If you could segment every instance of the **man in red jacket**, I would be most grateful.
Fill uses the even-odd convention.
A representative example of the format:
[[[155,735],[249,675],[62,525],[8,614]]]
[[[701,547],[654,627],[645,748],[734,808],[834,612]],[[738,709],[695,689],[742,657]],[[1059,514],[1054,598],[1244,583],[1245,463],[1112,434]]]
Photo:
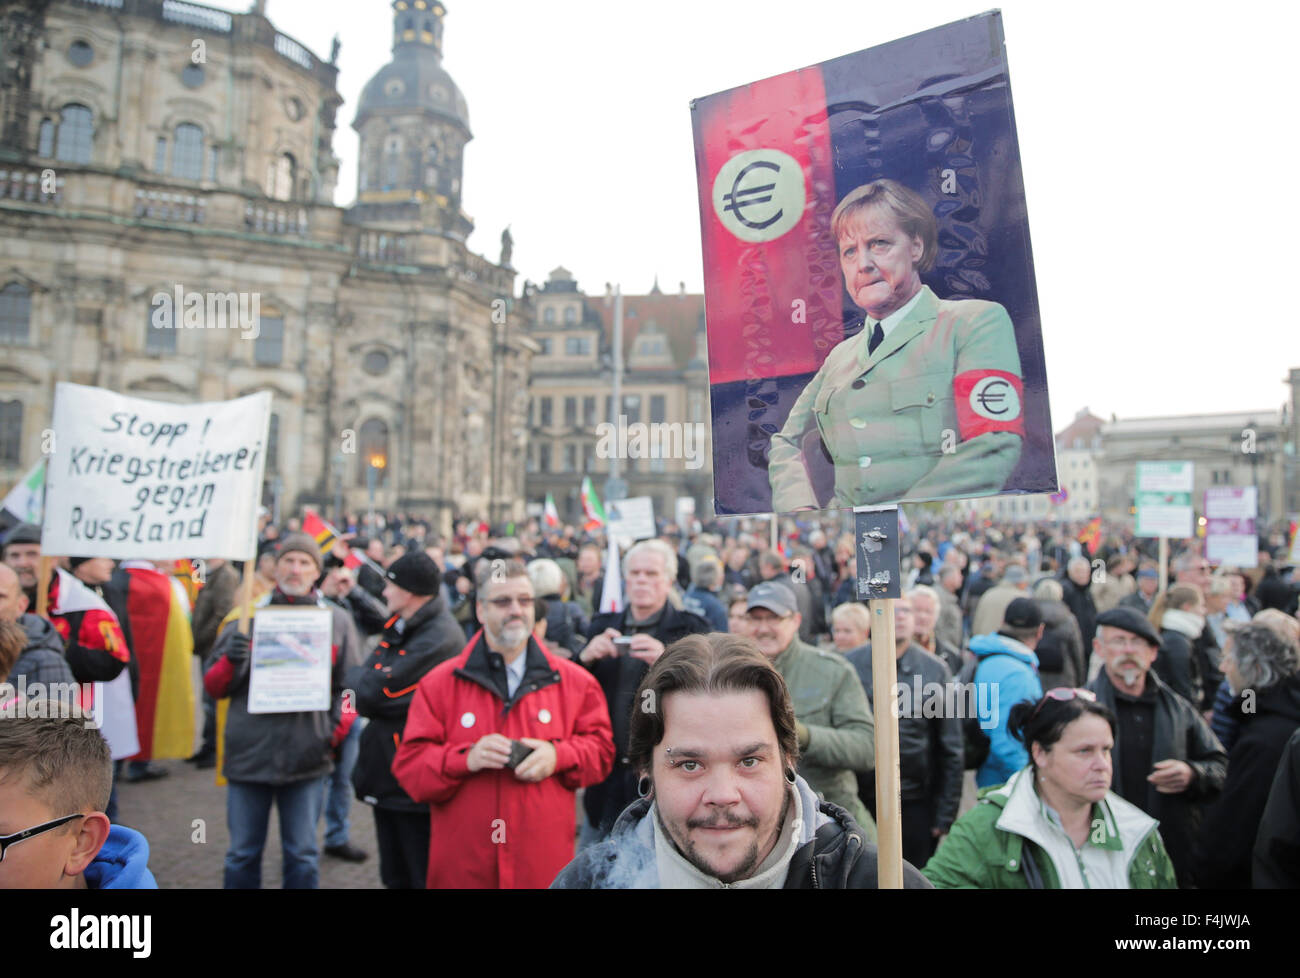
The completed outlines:
[[[576,789],[602,781],[612,769],[614,747],[608,710],[599,683],[579,665],[552,655],[533,637],[534,593],[523,563],[516,560],[478,561],[477,612],[482,628],[458,656],[434,668],[418,684],[391,770],[411,799],[431,805],[427,888],[546,888],[575,854]]]

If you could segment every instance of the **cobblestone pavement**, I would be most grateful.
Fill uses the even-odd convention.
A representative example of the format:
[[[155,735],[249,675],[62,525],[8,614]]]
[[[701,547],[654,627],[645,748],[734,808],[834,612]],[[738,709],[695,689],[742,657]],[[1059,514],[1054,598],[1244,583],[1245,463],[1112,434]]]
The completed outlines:
[[[155,765],[171,772],[168,778],[133,784],[120,781],[118,821],[143,833],[150,845],[149,866],[161,888],[222,888],[224,857],[229,844],[226,815],[226,787],[217,785],[213,769],[199,770],[182,760],[154,761]],[[318,837],[322,850],[320,860],[320,888],[381,888],[373,816],[370,807],[352,798],[349,835],[351,843],[371,854],[367,861],[355,865],[323,854],[324,821],[322,817]],[[279,888],[283,880],[277,812],[273,806],[263,860],[263,888]],[[192,675],[195,691],[202,690],[197,661]],[[202,732],[201,702],[196,703],[196,731]]]
[[[150,845],[149,864],[160,888],[221,888],[224,858],[229,842],[226,818],[226,789],[215,784],[214,770],[196,770],[193,765],[177,760],[153,762],[171,772],[165,779],[134,784],[119,783],[119,822],[143,832]],[[373,816],[370,807],[354,799],[351,807],[350,842],[368,852],[371,858],[359,864],[345,862],[323,854],[324,819],[318,835],[321,841],[320,888],[380,888]],[[278,888],[282,883],[280,845],[276,811],[273,807],[263,861],[263,888]]]

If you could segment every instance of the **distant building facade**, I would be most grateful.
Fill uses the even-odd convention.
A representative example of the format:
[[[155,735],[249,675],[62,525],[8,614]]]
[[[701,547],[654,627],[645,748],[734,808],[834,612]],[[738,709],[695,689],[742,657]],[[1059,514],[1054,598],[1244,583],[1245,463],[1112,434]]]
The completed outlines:
[[[260,1],[245,15],[169,0],[11,0],[0,5],[0,414],[0,484],[10,483],[38,459],[58,380],[177,402],[227,399],[266,389],[274,396],[265,499],[364,509],[369,468],[375,463],[378,506],[422,512],[445,531],[455,513],[501,520],[523,515],[528,375],[534,345],[521,329],[510,330],[515,272],[467,250],[471,221],[461,208],[463,148],[471,136],[465,98],[441,66],[444,6],[436,0],[394,0],[392,60],[365,86],[353,123],[361,137],[357,203],[346,209],[332,205],[339,163],[332,146],[338,108],[336,46],[328,62],[275,28]],[[155,295],[181,293],[257,295],[261,316],[256,336],[230,328],[157,328]]]
[[[619,469],[629,497],[652,496],[656,516],[673,520],[679,497],[692,497],[697,518],[705,519],[712,515],[712,461],[703,296],[681,290],[667,295],[656,286],[646,295],[624,295],[622,405],[613,405],[614,296],[610,293],[593,299],[580,291],[570,271],[559,266],[531,296],[529,336],[537,345],[529,391],[529,448],[527,460],[527,493],[535,506],[550,492],[564,521],[581,522],[580,485],[587,475],[603,500],[611,461],[600,452],[602,424],[618,425],[621,414],[626,431],[633,424],[678,426],[684,452],[689,447],[700,464],[693,468],[686,458],[620,458]]]

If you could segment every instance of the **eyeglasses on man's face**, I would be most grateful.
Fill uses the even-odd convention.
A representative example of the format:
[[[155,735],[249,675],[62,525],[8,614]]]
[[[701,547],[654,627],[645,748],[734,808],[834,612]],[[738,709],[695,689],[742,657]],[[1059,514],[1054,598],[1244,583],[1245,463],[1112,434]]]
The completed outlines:
[[[535,599],[531,596],[517,597],[503,596],[487,599],[487,603],[500,610],[504,610],[516,604],[521,607],[533,607]]]
[[[4,857],[9,848],[21,842],[63,825],[74,819],[85,817],[84,812],[61,817],[11,834],[0,836],[0,862],[3,862]]]

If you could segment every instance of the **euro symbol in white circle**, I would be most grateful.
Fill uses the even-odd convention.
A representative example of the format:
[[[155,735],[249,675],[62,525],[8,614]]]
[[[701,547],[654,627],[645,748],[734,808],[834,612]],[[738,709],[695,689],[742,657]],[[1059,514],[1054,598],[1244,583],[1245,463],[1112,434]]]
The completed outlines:
[[[1019,398],[1013,385],[1004,378],[994,376],[984,378],[973,387],[969,396],[970,407],[976,414],[987,419],[999,421],[1010,421],[1019,417],[1021,406]]]
[[[718,219],[736,237],[747,242],[758,243],[774,240],[788,232],[800,221],[807,203],[803,170],[797,160],[776,149],[742,151],[726,162],[718,172],[713,185],[713,202]]]

